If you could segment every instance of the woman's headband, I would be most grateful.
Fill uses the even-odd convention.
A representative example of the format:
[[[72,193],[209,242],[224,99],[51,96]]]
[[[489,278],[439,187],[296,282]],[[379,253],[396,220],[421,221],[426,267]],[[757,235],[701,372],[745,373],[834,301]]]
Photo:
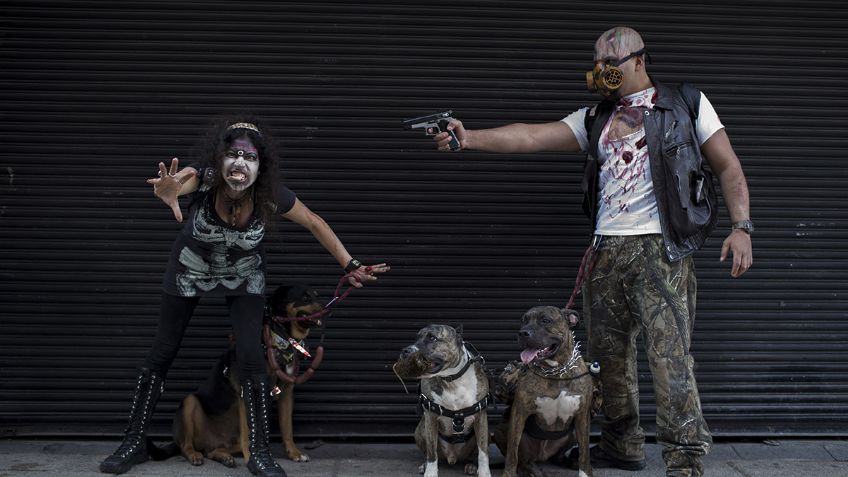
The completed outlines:
[[[257,126],[251,123],[243,122],[238,122],[240,123],[235,123],[231,125],[227,128],[228,130],[239,129],[246,129],[251,130],[257,133],[257,134],[261,134]]]

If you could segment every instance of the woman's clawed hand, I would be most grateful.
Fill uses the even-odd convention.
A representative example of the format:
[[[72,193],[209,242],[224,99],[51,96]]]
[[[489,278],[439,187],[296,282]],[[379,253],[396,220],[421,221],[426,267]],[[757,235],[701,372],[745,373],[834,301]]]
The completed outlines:
[[[197,173],[191,169],[178,174],[178,168],[179,160],[173,157],[169,170],[162,161],[158,164],[159,168],[158,177],[148,179],[146,182],[153,185],[155,195],[171,208],[177,221],[182,222],[183,218],[179,204],[178,197],[184,183],[193,177]]]

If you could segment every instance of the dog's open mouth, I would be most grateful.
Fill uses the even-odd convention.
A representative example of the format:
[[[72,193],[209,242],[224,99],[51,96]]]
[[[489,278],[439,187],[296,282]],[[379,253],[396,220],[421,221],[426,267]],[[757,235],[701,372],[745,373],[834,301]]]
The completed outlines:
[[[520,356],[523,364],[528,364],[539,359],[544,359],[555,355],[560,345],[560,342],[555,342],[546,347],[540,349],[528,348],[521,352]]]
[[[322,326],[322,318],[327,318],[330,314],[330,310],[323,310],[320,304],[314,303],[302,308],[295,308],[295,317],[300,325],[307,328],[318,328]]]

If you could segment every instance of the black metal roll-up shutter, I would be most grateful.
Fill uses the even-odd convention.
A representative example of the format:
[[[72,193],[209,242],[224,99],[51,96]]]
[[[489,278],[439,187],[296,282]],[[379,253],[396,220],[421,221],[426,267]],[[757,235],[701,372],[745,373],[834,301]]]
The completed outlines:
[[[406,394],[388,366],[421,326],[431,322],[463,323],[466,336],[496,369],[517,356],[515,334],[520,314],[534,304],[566,304],[589,231],[580,209],[580,154],[497,155],[474,152],[441,155],[421,132],[402,132],[399,120],[451,108],[472,129],[511,123],[554,121],[598,99],[583,90],[595,38],[609,27],[623,23],[641,30],[653,59],[650,69],[661,81],[687,81],[704,90],[718,111],[747,173],[755,224],[755,268],[735,281],[718,258],[728,219],[724,209],[719,229],[697,257],[700,293],[694,347],[704,411],[715,435],[844,435],[848,426],[848,247],[844,155],[848,62],[848,10],[840,1],[721,1],[701,3],[573,1],[297,2],[5,0],[2,6],[0,57],[0,324],[0,433],[20,435],[118,433],[123,427],[134,377],[156,328],[161,275],[179,226],[145,183],[161,160],[184,156],[212,113],[253,110],[274,124],[286,150],[282,168],[288,185],[332,226],[353,254],[367,263],[386,261],[394,267],[377,285],[354,291],[330,319],[325,339],[326,357],[314,379],[297,390],[296,429],[299,435],[409,435],[415,422],[415,394]],[[227,343],[229,325],[220,302],[211,299],[198,309],[175,364],[154,424],[164,434],[177,402],[201,381]],[[267,240],[270,285],[293,279],[313,284],[329,299],[342,270],[305,230],[284,222]],[[649,370],[640,363],[644,425],[650,429],[654,416]]]

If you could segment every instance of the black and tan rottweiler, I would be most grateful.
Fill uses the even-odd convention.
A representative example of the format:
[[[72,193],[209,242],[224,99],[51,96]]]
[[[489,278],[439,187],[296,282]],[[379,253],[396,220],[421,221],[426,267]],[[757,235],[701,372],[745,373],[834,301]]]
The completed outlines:
[[[248,431],[244,407],[239,395],[240,383],[237,371],[234,345],[230,345],[227,351],[219,358],[207,379],[198,390],[184,398],[177,410],[173,425],[173,442],[162,448],[148,445],[153,460],[161,460],[181,453],[192,465],[201,465],[206,457],[229,467],[237,465],[233,455],[241,453],[245,460],[249,459],[248,442]],[[285,285],[277,288],[269,300],[265,318],[263,339],[266,352],[269,377],[277,398],[278,419],[285,453],[293,461],[306,462],[310,458],[295,446],[292,434],[292,418],[294,399],[294,385],[304,383],[319,365],[323,354],[321,347],[311,355],[305,342],[311,328],[321,326],[321,320],[327,316],[318,314],[324,308],[317,300],[318,296],[314,289],[301,285]],[[309,370],[298,376],[300,362],[304,357],[313,359]]]

